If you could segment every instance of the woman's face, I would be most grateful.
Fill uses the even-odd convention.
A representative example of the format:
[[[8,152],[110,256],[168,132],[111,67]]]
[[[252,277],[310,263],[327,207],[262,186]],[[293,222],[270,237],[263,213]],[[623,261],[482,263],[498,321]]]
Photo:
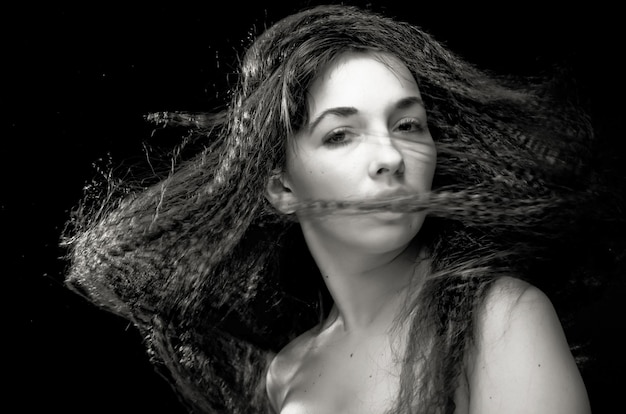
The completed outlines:
[[[435,167],[436,155],[435,145],[428,129],[426,115],[417,84],[411,73],[398,59],[386,54],[362,53],[348,53],[339,57],[321,73],[308,92],[308,123],[301,128],[289,145],[284,181],[295,201],[318,199],[335,200],[351,200],[376,199],[399,194],[420,194],[430,191]],[[381,252],[405,246],[416,235],[424,220],[424,213],[410,213],[381,212],[364,215],[317,218],[298,217],[304,232],[314,235],[326,243],[346,244],[373,252]]]

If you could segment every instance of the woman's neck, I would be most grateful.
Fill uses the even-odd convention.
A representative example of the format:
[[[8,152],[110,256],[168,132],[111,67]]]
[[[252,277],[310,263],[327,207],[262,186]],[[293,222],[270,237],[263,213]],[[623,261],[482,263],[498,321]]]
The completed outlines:
[[[419,281],[414,278],[419,260],[419,246],[414,242],[392,251],[383,253],[366,253],[343,245],[339,246],[318,239],[305,233],[305,238],[335,304],[326,325],[340,323],[345,331],[358,332],[389,328],[399,309],[405,302],[408,287]]]

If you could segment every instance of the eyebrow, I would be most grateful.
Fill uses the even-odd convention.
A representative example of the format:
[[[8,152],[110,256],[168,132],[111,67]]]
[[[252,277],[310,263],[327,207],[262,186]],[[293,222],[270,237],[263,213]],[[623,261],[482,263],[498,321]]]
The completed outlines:
[[[342,117],[347,117],[358,113],[358,109],[354,107],[335,107],[327,109],[317,116],[313,121],[309,123],[308,128],[309,131],[313,131],[324,118],[329,115],[334,115]],[[421,98],[417,96],[410,96],[400,99],[394,106],[394,110],[404,110],[416,105],[423,106],[423,102]]]
[[[410,96],[400,100],[396,103],[395,108],[397,110],[407,109],[413,106],[424,106],[423,100],[420,97],[416,96]]]
[[[311,122],[310,122],[308,127],[309,131],[313,131],[322,120],[328,115],[334,115],[342,117],[346,117],[357,114],[358,110],[354,107],[336,107],[334,108],[329,108],[324,111]]]

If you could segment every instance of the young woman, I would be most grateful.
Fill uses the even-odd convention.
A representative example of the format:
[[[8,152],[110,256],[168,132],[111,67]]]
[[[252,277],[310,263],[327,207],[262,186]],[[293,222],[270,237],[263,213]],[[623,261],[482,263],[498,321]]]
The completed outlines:
[[[548,84],[520,84],[490,76],[458,58],[418,28],[349,6],[324,6],[306,10],[279,21],[253,42],[244,57],[230,107],[217,115],[153,114],[152,121],[192,125],[197,133],[178,153],[168,177],[140,190],[114,181],[95,206],[81,205],[64,242],[70,248],[67,284],[99,305],[132,321],[144,336],[150,356],[193,412],[360,413],[589,413],[586,391],[555,310],[546,295],[532,284],[549,244],[566,236],[588,201],[589,178],[584,163],[591,132],[587,119],[572,106],[550,98]]]

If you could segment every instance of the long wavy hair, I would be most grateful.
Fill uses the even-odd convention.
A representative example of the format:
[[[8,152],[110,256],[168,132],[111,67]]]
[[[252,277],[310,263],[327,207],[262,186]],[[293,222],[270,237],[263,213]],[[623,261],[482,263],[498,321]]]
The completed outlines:
[[[265,374],[272,357],[295,336],[316,325],[325,314],[330,300],[293,217],[279,213],[265,200],[266,183],[272,172],[284,167],[287,141],[307,120],[306,90],[323,68],[347,51],[377,51],[391,54],[402,61],[418,81],[439,155],[432,192],[427,195],[397,197],[383,202],[315,200],[297,206],[302,215],[357,214],[379,210],[428,211],[428,217],[418,237],[427,249],[430,268],[422,288],[411,298],[401,319],[410,326],[410,340],[402,359],[400,390],[391,412],[447,413],[455,410],[452,398],[462,372],[464,355],[471,344],[474,318],[492,281],[505,274],[528,279],[554,242],[564,240],[596,194],[587,166],[593,135],[588,119],[561,93],[568,89],[553,80],[531,79],[522,83],[482,71],[459,58],[418,27],[350,6],[317,6],[282,19],[258,37],[241,58],[237,84],[232,88],[227,108],[214,114],[154,113],[147,117],[158,125],[179,125],[192,131],[174,154],[166,176],[147,185],[109,177],[102,193],[85,199],[75,210],[62,241],[68,249],[67,285],[94,303],[133,322],[141,332],[152,361],[172,385],[190,412],[271,413],[265,390]]]

